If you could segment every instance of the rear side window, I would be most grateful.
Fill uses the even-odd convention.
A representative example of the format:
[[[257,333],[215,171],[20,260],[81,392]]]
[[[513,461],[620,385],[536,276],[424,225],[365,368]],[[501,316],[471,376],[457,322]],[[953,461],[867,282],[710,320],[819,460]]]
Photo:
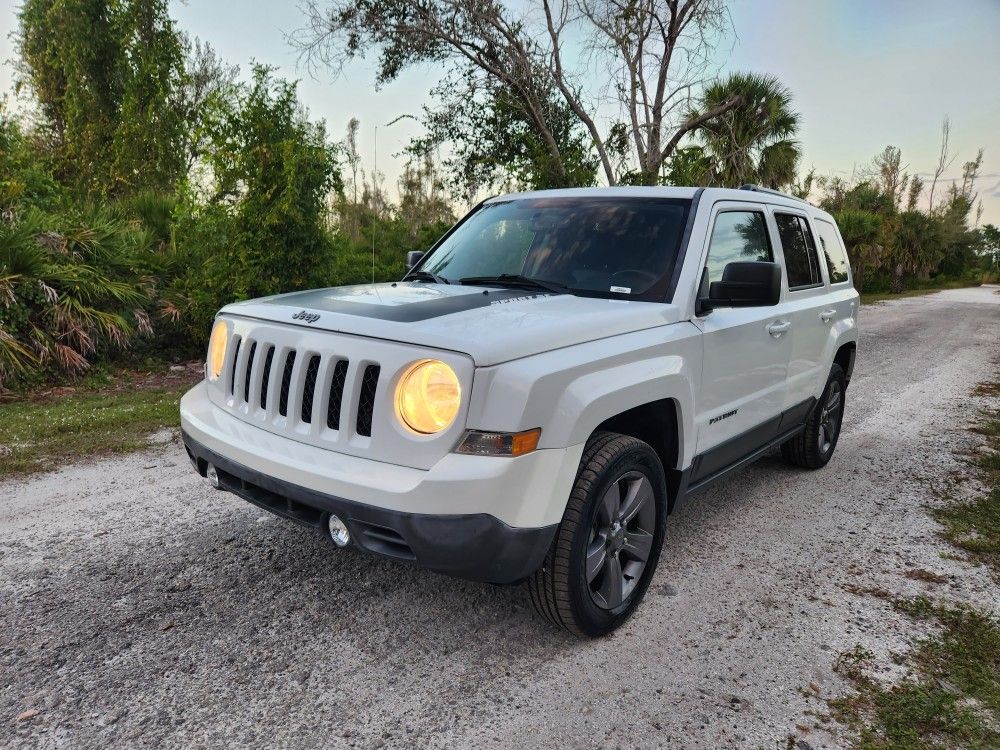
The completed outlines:
[[[818,219],[815,223],[827,265],[831,284],[843,283],[849,281],[849,263],[846,253],[835,228],[831,223]]]
[[[784,253],[789,290],[818,285],[822,283],[815,241],[805,219],[801,216],[775,212],[775,218],[781,244]]]
[[[754,211],[727,211],[717,214],[711,238],[706,266],[709,274],[709,282],[722,280],[724,267],[729,263],[752,261],[773,262],[773,256],[763,213]]]

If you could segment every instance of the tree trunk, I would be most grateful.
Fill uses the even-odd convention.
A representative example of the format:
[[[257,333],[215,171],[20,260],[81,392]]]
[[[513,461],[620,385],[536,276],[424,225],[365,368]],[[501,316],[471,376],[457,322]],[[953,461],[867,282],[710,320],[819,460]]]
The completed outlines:
[[[901,293],[905,290],[904,275],[904,270],[901,265],[897,265],[894,270],[893,277],[890,286],[890,292],[897,294]]]

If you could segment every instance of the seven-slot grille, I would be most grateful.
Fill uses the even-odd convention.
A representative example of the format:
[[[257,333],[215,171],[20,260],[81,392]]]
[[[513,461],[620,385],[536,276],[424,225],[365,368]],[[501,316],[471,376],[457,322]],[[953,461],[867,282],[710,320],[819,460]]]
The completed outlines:
[[[244,338],[237,334],[232,337],[229,348],[231,374],[226,395],[235,409],[266,416],[274,412],[287,419],[289,425],[296,423],[308,427],[317,422],[332,430],[340,430],[342,414],[354,413],[354,433],[363,437],[371,436],[381,366],[371,363],[359,363],[359,387],[350,391],[356,392],[356,410],[345,402],[350,359],[336,354],[303,351],[278,345],[249,336]],[[296,361],[303,363],[304,373],[296,372]]]
[[[396,467],[429,470],[452,451],[465,428],[465,403],[451,426],[430,436],[411,432],[397,416],[393,396],[398,379],[418,360],[437,359],[451,366],[464,386],[463,394],[469,393],[474,375],[473,360],[464,354],[408,343],[301,325],[234,315],[224,318],[230,333],[222,376],[205,384],[212,405],[236,420],[294,442],[268,442],[268,438],[220,416],[216,429],[225,434],[219,438],[242,445],[265,441],[275,460],[302,463],[341,461],[336,456],[351,456],[381,462],[384,466],[368,466],[386,473],[386,481],[400,483],[412,478],[396,472]],[[300,451],[296,445],[312,446],[332,453],[321,458],[313,451]],[[299,310],[288,310],[289,317]]]

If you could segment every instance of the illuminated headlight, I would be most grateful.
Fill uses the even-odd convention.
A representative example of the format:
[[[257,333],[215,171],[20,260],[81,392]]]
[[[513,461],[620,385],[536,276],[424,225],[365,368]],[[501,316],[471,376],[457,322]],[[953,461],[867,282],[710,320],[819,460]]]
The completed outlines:
[[[442,431],[452,424],[458,413],[461,400],[461,390],[457,375],[449,365],[437,360],[422,360],[412,364],[401,377],[396,388],[395,404],[397,416],[403,425],[415,432],[423,434],[432,434]]]
[[[423,359],[410,365],[396,387],[396,415],[405,426],[424,435],[430,435],[448,428],[455,419],[462,401],[462,390],[454,370],[443,362],[435,359]]]
[[[229,335],[227,324],[222,320],[217,320],[213,328],[210,339],[207,358],[207,376],[209,381],[216,381],[221,376],[224,366]]]
[[[517,433],[491,432],[472,430],[467,431],[463,439],[456,449],[457,453],[482,456],[502,456],[515,457],[529,453],[537,449],[541,431],[541,427]]]

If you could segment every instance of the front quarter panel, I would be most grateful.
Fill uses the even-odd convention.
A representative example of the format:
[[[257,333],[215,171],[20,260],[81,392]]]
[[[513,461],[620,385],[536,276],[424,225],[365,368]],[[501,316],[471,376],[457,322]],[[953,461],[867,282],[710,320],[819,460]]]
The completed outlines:
[[[692,421],[695,385],[700,378],[701,344],[699,330],[688,321],[556,350],[492,367],[478,368],[475,374],[467,424],[471,429],[517,431],[543,427],[539,448],[564,448],[583,444],[598,425],[607,419],[635,407],[663,399],[676,401],[681,466],[687,465],[693,456],[695,436]]]

